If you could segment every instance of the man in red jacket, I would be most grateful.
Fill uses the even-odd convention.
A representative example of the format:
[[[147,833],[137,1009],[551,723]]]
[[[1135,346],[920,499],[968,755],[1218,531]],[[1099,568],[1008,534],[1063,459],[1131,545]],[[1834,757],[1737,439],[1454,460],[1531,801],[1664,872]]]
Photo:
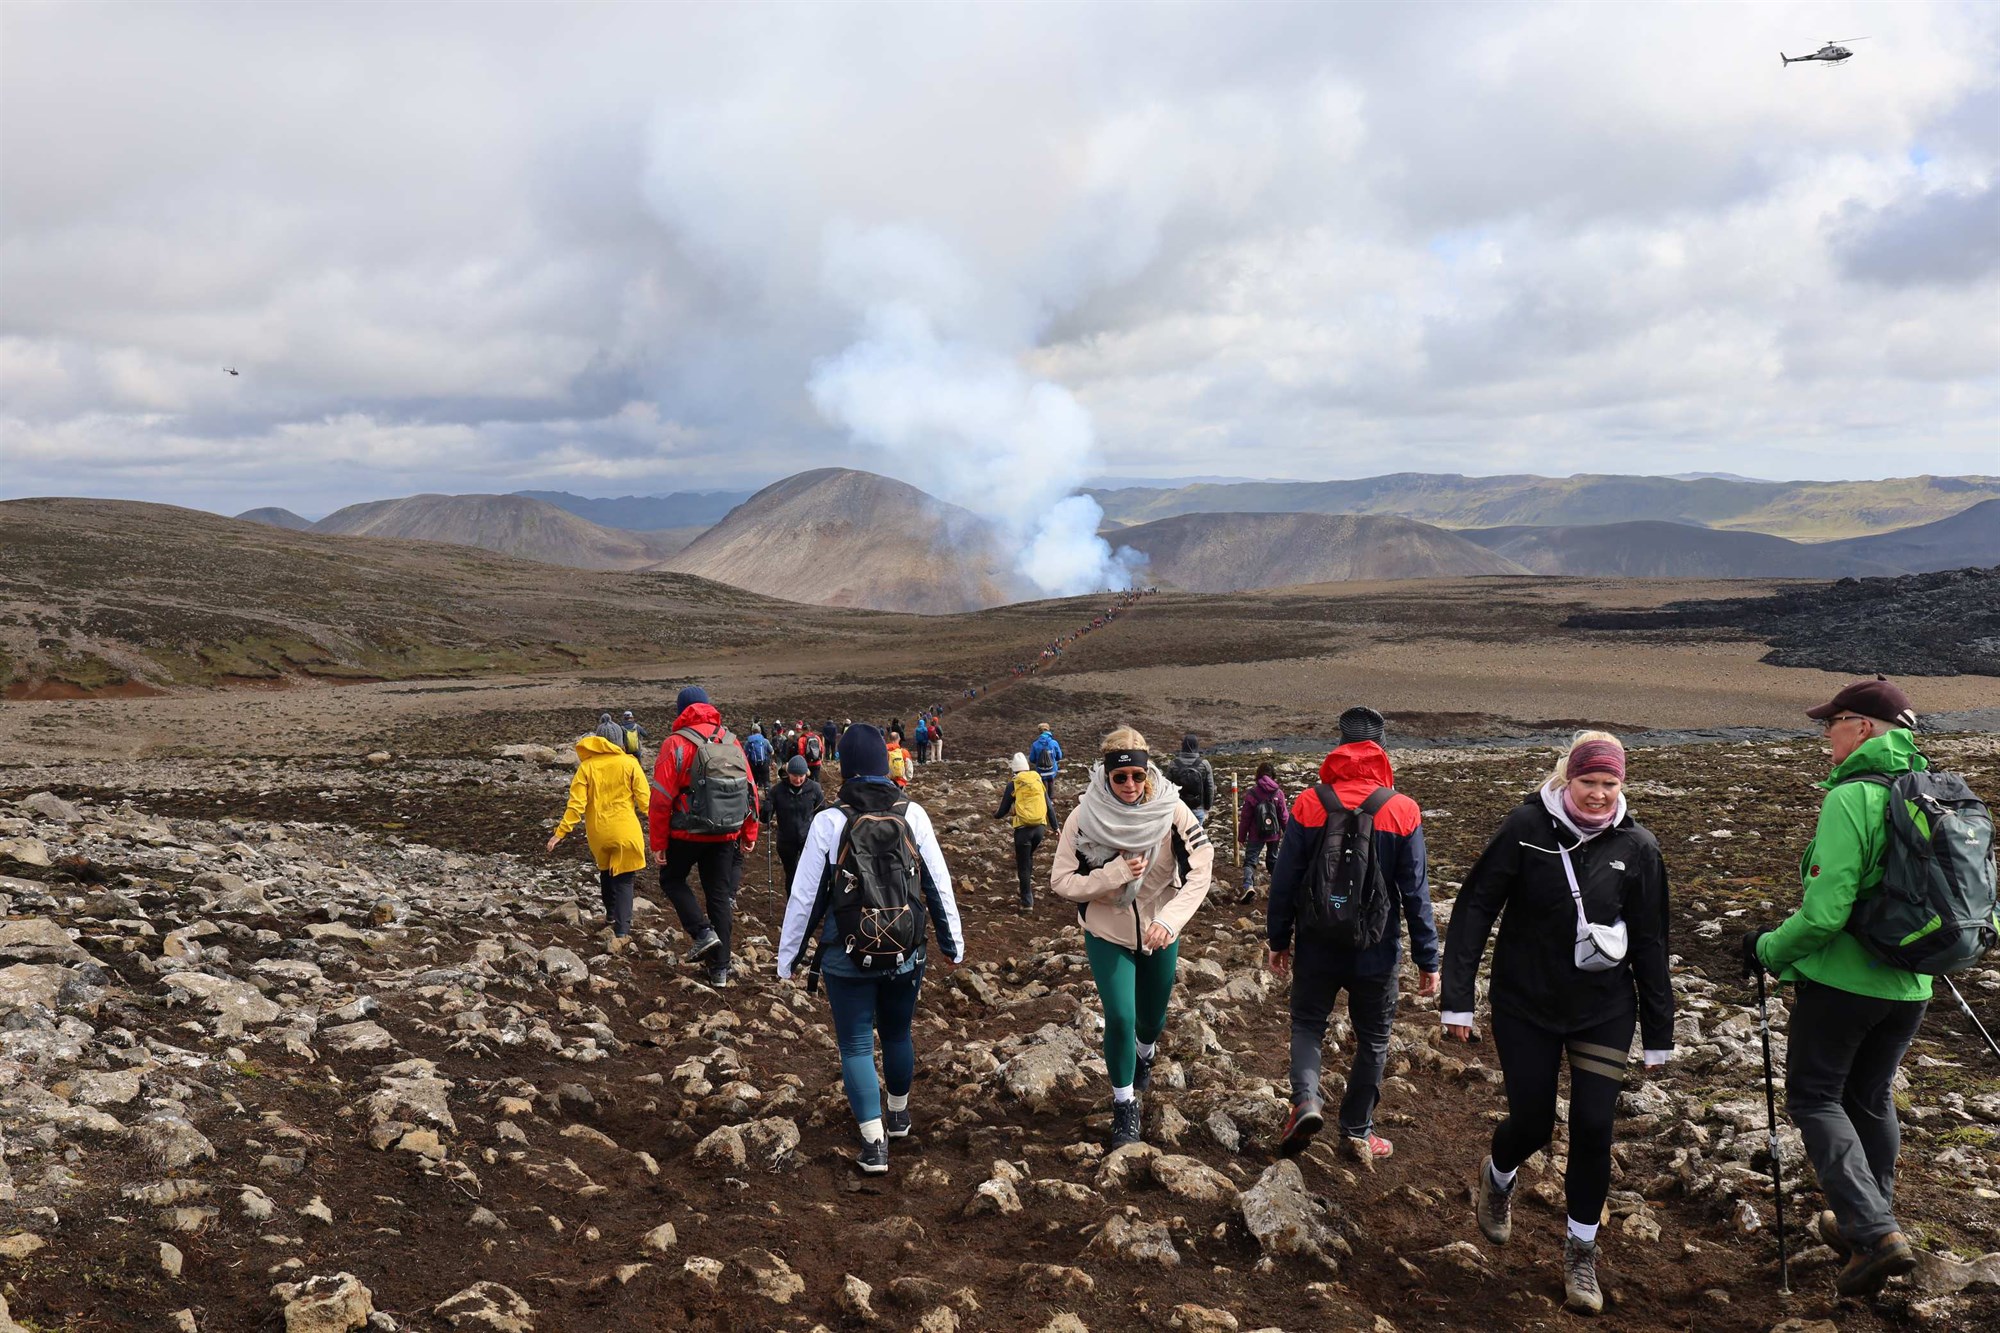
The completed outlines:
[[[685,963],[707,961],[709,984],[719,987],[728,985],[735,896],[744,854],[754,849],[759,832],[756,797],[749,783],[749,763],[740,743],[726,728],[702,688],[690,685],[679,692],[673,733],[659,746],[653,778],[655,793],[649,820],[649,842],[660,868],[660,887],[694,942],[684,957]],[[731,784],[740,775],[745,814],[740,825],[725,831],[702,831],[681,826],[697,822],[695,782],[699,768],[697,739],[722,742],[734,750],[737,769],[722,773],[711,763],[707,785],[721,794],[720,799],[738,799]],[[699,871],[707,911],[696,899],[689,885],[690,872]]]

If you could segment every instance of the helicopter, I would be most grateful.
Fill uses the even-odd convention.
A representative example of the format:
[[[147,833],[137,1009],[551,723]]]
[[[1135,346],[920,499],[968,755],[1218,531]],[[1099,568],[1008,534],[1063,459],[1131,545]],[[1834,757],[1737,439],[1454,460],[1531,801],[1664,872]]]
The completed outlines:
[[[239,376],[239,371],[233,368],[225,367],[224,369],[225,373],[231,376]]]
[[[1844,43],[1869,39],[1865,38],[1849,38],[1829,41],[1814,53],[1799,57],[1787,57],[1781,51],[1781,60],[1783,64],[1811,62],[1822,62],[1832,65],[1837,65],[1851,58],[1854,53]]]

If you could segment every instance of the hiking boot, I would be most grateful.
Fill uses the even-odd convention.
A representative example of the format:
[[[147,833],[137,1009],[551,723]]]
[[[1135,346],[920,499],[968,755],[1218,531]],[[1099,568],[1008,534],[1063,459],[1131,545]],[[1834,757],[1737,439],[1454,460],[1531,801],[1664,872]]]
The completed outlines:
[[[708,968],[707,976],[708,984],[713,988],[718,989],[727,988],[730,983],[731,970],[726,965]]]
[[[1843,1297],[1869,1296],[1879,1292],[1890,1278],[1909,1273],[1918,1265],[1913,1250],[1901,1232],[1890,1232],[1868,1250],[1855,1250],[1836,1276],[1836,1292]]]
[[[1821,1241],[1835,1252],[1838,1258],[1845,1261],[1852,1257],[1852,1248],[1839,1233],[1836,1214],[1830,1209],[1819,1213],[1815,1219],[1815,1228]]]
[[[908,1109],[900,1110],[885,1110],[882,1117],[887,1138],[904,1138],[909,1135],[911,1127],[911,1118]]]
[[[1488,1239],[1496,1244],[1506,1244],[1511,1236],[1511,1200],[1514,1184],[1504,1189],[1494,1182],[1492,1159],[1488,1156],[1479,1170],[1476,1213],[1479,1227]]]
[[[1137,1056],[1136,1061],[1133,1088],[1138,1094],[1145,1094],[1150,1088],[1156,1056]]]
[[[1281,1137],[1279,1152],[1284,1155],[1294,1155],[1303,1151],[1324,1125],[1322,1105],[1316,1100],[1308,1099],[1294,1106]]]
[[[888,1170],[888,1151],[886,1139],[863,1139],[857,1161],[858,1169],[865,1174],[875,1175],[886,1174]]]
[[[1391,1141],[1369,1132],[1363,1136],[1345,1136],[1344,1149],[1347,1154],[1359,1161],[1372,1172],[1376,1164],[1392,1156],[1394,1149]]]
[[[1142,1141],[1141,1112],[1140,1103],[1136,1099],[1131,1101],[1114,1101],[1112,1116],[1112,1131],[1109,1146],[1114,1149]]]
[[[711,929],[703,932],[701,936],[695,940],[692,946],[683,956],[683,963],[691,965],[698,962],[720,947],[721,943],[719,936]]]
[[[1566,1233],[1563,1260],[1565,1287],[1565,1308],[1577,1313],[1594,1315],[1602,1312],[1603,1300],[1595,1265],[1598,1249],[1596,1244],[1582,1241]]]
[[[1018,910],[1023,913],[1032,911],[1034,904],[1032,895],[1022,896],[1018,901]]]

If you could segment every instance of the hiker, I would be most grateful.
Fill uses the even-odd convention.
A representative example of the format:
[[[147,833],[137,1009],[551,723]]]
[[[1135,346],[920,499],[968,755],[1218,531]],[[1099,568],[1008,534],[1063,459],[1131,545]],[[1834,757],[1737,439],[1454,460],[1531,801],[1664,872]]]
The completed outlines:
[[[1211,762],[1201,755],[1197,735],[1188,732],[1182,738],[1180,750],[1167,766],[1166,775],[1179,789],[1182,800],[1194,814],[1198,822],[1204,824],[1215,803],[1215,778]]]
[[[621,742],[599,732],[580,737],[574,744],[579,762],[571,780],[567,808],[544,849],[551,853],[580,820],[584,823],[587,841],[599,872],[599,887],[607,923],[615,939],[624,939],[630,933],[636,872],[646,865],[646,833],[639,820],[649,812],[650,793],[643,769],[624,749]]]
[[[1052,825],[1055,818],[1054,795],[1055,785],[1063,755],[1060,744],[1053,735],[1051,724],[1044,722],[1038,725],[1039,733],[1028,749],[1027,756],[1033,769],[1042,780],[1045,796],[1049,806],[1049,815]]]
[[[1932,976],[1893,965],[1869,947],[1864,904],[1886,896],[1892,839],[1891,783],[1903,775],[1925,773],[1931,764],[1914,744],[1914,706],[1899,686],[1879,677],[1845,686],[1829,702],[1806,712],[1824,731],[1832,762],[1813,838],[1800,862],[1802,897],[1798,908],[1775,929],[1749,931],[1742,939],[1746,978],[1760,968],[1795,986],[1785,1067],[1785,1107],[1798,1129],[1830,1209],[1817,1219],[1820,1237],[1846,1261],[1834,1280],[1840,1297],[1867,1296],[1917,1265],[1912,1247],[1892,1212],[1900,1132],[1892,1082],[1923,1020],[1933,988]],[[1901,940],[1907,926],[1899,924],[1888,942]],[[1917,838],[1931,832],[1927,819]]]
[[[682,959],[689,964],[706,961],[708,984],[721,988],[729,983],[734,901],[744,855],[754,850],[760,828],[746,751],[725,726],[701,686],[687,686],[677,694],[675,727],[657,751],[653,783],[662,802],[662,817],[649,819],[649,840],[660,866],[661,889],[694,942]],[[706,911],[689,887],[689,874],[699,871]]]
[[[1263,859],[1268,877],[1275,874],[1280,848],[1290,816],[1287,798],[1277,779],[1275,766],[1267,761],[1259,764],[1252,787],[1243,794],[1238,821],[1238,840],[1242,850],[1242,889],[1238,902],[1249,903],[1255,896],[1255,875],[1258,859]]]
[[[1016,752],[1010,762],[1012,778],[994,815],[996,819],[1012,815],[1013,845],[1019,885],[1019,905],[1023,912],[1033,907],[1032,862],[1034,854],[1048,833],[1048,805],[1040,777],[1031,770],[1025,755]]]
[[[831,718],[824,720],[820,730],[820,734],[822,742],[822,759],[833,756],[836,752],[840,732]]]
[[[826,751],[821,733],[802,724],[788,759],[797,758],[805,761],[810,779],[817,784]]]
[[[944,735],[940,717],[937,713],[933,713],[930,722],[930,741],[933,760],[941,763],[945,759],[944,746]]]
[[[777,958],[777,976],[789,980],[798,969],[813,931],[823,922],[809,967],[824,979],[836,1029],[844,1089],[862,1140],[858,1166],[867,1175],[888,1171],[887,1138],[906,1138],[912,1126],[909,1105],[915,1062],[911,1026],[928,957],[921,916],[909,893],[916,886],[949,969],[964,961],[965,944],[948,869],[928,814],[889,781],[887,748],[881,732],[866,724],[847,728],[836,751],[844,779],[837,803],[814,816],[787,903]],[[885,932],[866,929],[878,905],[904,924]],[[878,1084],[874,1048],[879,1034],[883,1077]],[[893,944],[897,952],[888,954],[879,944]]]
[[[760,791],[768,787],[770,780],[770,766],[774,753],[772,745],[763,733],[761,725],[753,724],[749,735],[743,743],[753,783]]]
[[[1051,888],[1058,895],[1077,903],[1088,959],[1104,1012],[1104,1052],[1113,1095],[1111,1148],[1141,1140],[1141,1094],[1147,1090],[1175,979],[1180,934],[1210,891],[1214,848],[1173,787],[1151,762],[1143,735],[1126,725],[1105,736],[1102,759],[1093,766],[1076,805],[1063,824],[1054,855]]]
[[[785,882],[788,886],[794,878],[812,819],[826,804],[820,783],[812,776],[806,759],[795,755],[788,761],[780,780],[772,784],[764,795],[764,818],[773,824],[777,852],[783,867]]]
[[[1393,1143],[1372,1131],[1398,998],[1403,923],[1407,925],[1422,996],[1438,993],[1438,941],[1432,913],[1420,809],[1412,799],[1394,791],[1394,774],[1381,742],[1382,716],[1370,709],[1352,709],[1343,715],[1342,741],[1325,756],[1315,785],[1294,800],[1270,881],[1266,966],[1279,977],[1291,973],[1290,1114],[1279,1149],[1289,1154],[1303,1150],[1324,1124],[1321,1072],[1327,1023],[1338,994],[1345,990],[1355,1049],[1338,1115],[1344,1150],[1370,1169],[1393,1154]],[[1357,866],[1354,882],[1342,881],[1340,866]],[[1344,920],[1337,904],[1352,901],[1356,913]]]
[[[643,769],[643,745],[647,734],[631,710],[624,710],[621,721],[621,743],[625,751],[641,763]]]
[[[893,783],[900,788],[907,788],[916,768],[914,757],[903,745],[903,735],[900,729],[893,728],[887,733],[886,752],[889,766],[888,775]]]
[[[919,713],[914,732],[915,754],[920,763],[930,763],[930,730],[927,718]]]
[[[1543,785],[1506,815],[1456,897],[1447,932],[1440,1004],[1444,1034],[1461,1041],[1473,1041],[1475,978],[1496,918],[1501,918],[1490,987],[1491,1024],[1507,1097],[1507,1117],[1495,1130],[1476,1182],[1477,1220],[1488,1240],[1501,1245],[1511,1237],[1511,1201],[1518,1167],[1552,1140],[1557,1108],[1559,1068],[1566,1054],[1570,1071],[1566,1187],[1567,1219],[1563,1258],[1567,1309],[1593,1315],[1603,1308],[1596,1271],[1598,1226],[1610,1184],[1613,1123],[1636,1020],[1647,1070],[1662,1066],[1673,1053],[1674,1001],[1668,974],[1668,881],[1654,836],[1631,817],[1623,792],[1627,758],[1621,742],[1605,731],[1580,731]]]

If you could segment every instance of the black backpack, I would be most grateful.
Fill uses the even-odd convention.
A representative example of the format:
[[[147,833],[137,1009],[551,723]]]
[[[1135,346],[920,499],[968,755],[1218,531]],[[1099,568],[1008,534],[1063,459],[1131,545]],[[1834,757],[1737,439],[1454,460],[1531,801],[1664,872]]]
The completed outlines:
[[[1855,901],[1845,928],[1873,955],[1894,968],[1927,975],[1945,975],[1969,969],[2000,941],[2000,917],[1996,917],[1996,882],[1992,814],[1958,775],[1938,770],[1896,775],[1863,774],[1849,780],[1870,782],[1887,788],[1888,841],[1879,891]],[[1922,814],[1929,833],[1916,821],[1911,808]]]
[[[807,931],[815,936],[826,913],[832,911],[839,945],[859,967],[894,970],[923,944],[922,860],[906,813],[910,802],[898,792],[893,801],[869,801],[866,810],[844,800],[839,807],[847,818]],[[811,971],[816,978],[825,941],[821,936],[815,943]]]
[[[1201,761],[1199,756],[1180,751],[1167,767],[1165,775],[1180,791],[1183,802],[1191,809],[1199,809],[1203,792]]]
[[[822,739],[818,732],[807,731],[801,734],[799,749],[800,756],[806,758],[809,764],[816,766],[822,762],[824,753]]]
[[[1393,787],[1379,787],[1355,810],[1347,810],[1329,785],[1317,783],[1314,790],[1326,814],[1320,849],[1305,878],[1298,908],[1298,923],[1336,946],[1362,950],[1382,941],[1393,919],[1393,895],[1378,859],[1374,837],[1374,818],[1396,793]]]
[[[1252,807],[1254,824],[1259,840],[1267,842],[1278,838],[1280,828],[1276,800],[1255,801]]]
[[[755,799],[745,754],[726,727],[716,726],[712,737],[691,726],[673,733],[688,740],[693,748],[687,781],[677,806],[671,813],[669,827],[674,832],[710,836],[736,834],[750,817]],[[665,792],[656,781],[654,789]]]

